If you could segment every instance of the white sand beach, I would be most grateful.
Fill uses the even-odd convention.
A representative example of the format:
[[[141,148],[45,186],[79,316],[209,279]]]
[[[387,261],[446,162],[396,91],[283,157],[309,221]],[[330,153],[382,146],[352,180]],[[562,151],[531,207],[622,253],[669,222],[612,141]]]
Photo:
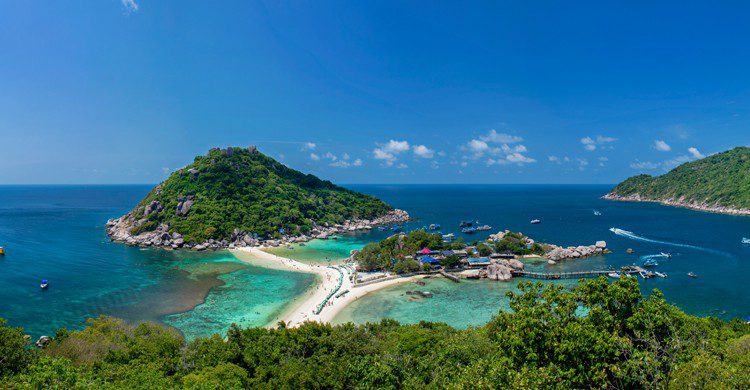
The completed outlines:
[[[362,286],[354,286],[350,279],[350,272],[345,270],[342,285],[337,293],[348,290],[347,294],[337,297],[333,296],[319,314],[315,314],[315,310],[336,287],[340,275],[338,271],[324,266],[307,264],[291,259],[278,256],[264,251],[259,247],[242,247],[231,251],[237,258],[251,264],[277,269],[316,274],[319,278],[319,283],[306,292],[304,297],[290,305],[289,309],[278,318],[273,320],[269,325],[273,326],[277,321],[285,321],[289,327],[296,327],[307,321],[313,321],[322,323],[331,322],[339,312],[352,302],[371,292],[393,285],[416,280],[423,276],[415,276],[391,279]]]

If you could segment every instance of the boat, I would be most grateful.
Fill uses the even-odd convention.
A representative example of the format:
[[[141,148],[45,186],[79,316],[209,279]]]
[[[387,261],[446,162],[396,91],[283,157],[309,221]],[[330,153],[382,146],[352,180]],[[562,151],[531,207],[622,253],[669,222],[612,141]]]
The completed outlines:
[[[529,222],[532,224],[539,224],[542,222],[538,219],[534,219]]]
[[[472,234],[476,232],[477,230],[477,228],[471,227],[466,227],[461,230],[461,232],[465,234]]]
[[[5,255],[5,251],[4,247],[0,246],[0,255]]]
[[[697,278],[697,275],[692,272],[690,272],[686,275],[692,278]]]
[[[668,258],[671,258],[672,257],[671,253],[667,253],[661,252],[661,254],[660,252],[661,256]]]
[[[386,230],[386,227],[382,226],[379,226],[378,229],[379,231],[383,231]]]
[[[433,223],[429,225],[429,230],[438,230],[442,227],[440,226],[442,225]]]
[[[631,248],[629,248],[625,251],[629,254],[633,254],[634,252],[635,251]]]
[[[612,278],[617,278],[619,279],[621,277],[619,273],[615,272],[611,272],[606,275]]]
[[[477,226],[476,229],[478,231],[483,231],[490,230],[492,227],[488,225]]]
[[[750,244],[750,238],[742,238],[742,244]]]
[[[595,211],[593,212],[595,216],[600,216],[601,214],[601,212],[597,210],[593,210]]]
[[[49,285],[47,280],[42,280],[40,286],[41,289],[44,290],[48,288],[48,284]]]
[[[463,228],[466,227],[471,227],[473,225],[473,221],[469,220],[468,221],[464,221],[462,220],[459,225],[459,227]]]
[[[643,279],[647,279],[652,277],[656,275],[653,272],[645,270],[642,270],[638,272]]]
[[[401,231],[402,230],[402,226],[398,225],[394,225],[396,226],[391,227],[391,230],[395,232]]]
[[[442,235],[442,238],[444,242],[448,243],[452,242],[455,237],[456,236],[452,233],[448,233],[450,234]]]
[[[643,266],[646,267],[650,267],[657,266],[658,264],[658,262],[654,259],[649,259],[645,261]]]
[[[655,274],[658,276],[662,278],[667,278],[667,274],[665,273],[654,271],[654,275]]]

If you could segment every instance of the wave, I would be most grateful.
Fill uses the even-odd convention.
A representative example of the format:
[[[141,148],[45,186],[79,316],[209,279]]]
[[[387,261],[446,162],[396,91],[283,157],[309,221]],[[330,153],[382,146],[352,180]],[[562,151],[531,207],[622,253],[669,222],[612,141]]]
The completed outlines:
[[[688,248],[697,250],[731,257],[731,255],[727,253],[720,251],[712,249],[689,244],[678,243],[667,241],[653,239],[641,236],[629,231],[613,227],[608,230],[619,236],[625,237],[633,240],[652,243],[659,244],[667,245],[677,247]]]

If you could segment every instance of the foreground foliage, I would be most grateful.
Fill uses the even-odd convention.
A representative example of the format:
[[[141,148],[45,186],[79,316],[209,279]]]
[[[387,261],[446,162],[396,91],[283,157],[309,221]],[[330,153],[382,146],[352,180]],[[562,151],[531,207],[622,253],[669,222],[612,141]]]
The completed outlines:
[[[713,155],[700,160],[686,163],[679,166],[662,176],[654,177],[647,175],[640,175],[632,177],[621,183],[612,190],[612,194],[622,196],[629,196],[640,195],[642,199],[655,201],[668,200],[679,200],[690,203],[705,204],[711,206],[717,205],[733,208],[750,209],[750,147],[738,147],[731,150]]]
[[[241,148],[213,149],[205,156],[197,156],[193,163],[171,174],[169,178],[151,191],[139,204],[133,212],[138,218],[142,218],[144,208],[156,201],[159,207],[131,230],[131,235],[153,230],[163,222],[170,227],[170,231],[182,234],[186,242],[199,242],[230,237],[235,229],[263,236],[279,236],[282,228],[286,234],[296,234],[308,232],[313,227],[313,221],[318,224],[336,224],[352,218],[373,218],[387,213],[392,207],[376,198],[340,187],[311,175],[294,170],[259,152]],[[178,206],[187,198],[194,202],[185,215],[178,213]]]
[[[522,282],[519,294],[510,294],[512,312],[501,313],[482,328],[458,330],[444,324],[423,322],[415,325],[401,325],[391,319],[361,326],[308,324],[296,329],[239,328],[233,325],[225,340],[217,335],[187,342],[176,332],[151,323],[132,326],[113,318],[101,317],[79,332],[60,331],[44,350],[25,348],[21,330],[0,326],[0,382],[12,388],[247,388],[518,388],[750,388],[750,326],[738,320],[728,323],[717,319],[693,317],[666,303],[657,290],[649,297],[641,296],[636,279],[628,278],[612,283],[603,278],[583,282],[572,290]]]

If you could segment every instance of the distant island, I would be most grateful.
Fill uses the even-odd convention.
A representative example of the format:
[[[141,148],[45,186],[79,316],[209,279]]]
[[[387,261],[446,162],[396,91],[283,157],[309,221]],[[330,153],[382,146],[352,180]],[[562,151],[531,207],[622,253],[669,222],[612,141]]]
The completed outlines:
[[[695,161],[682,164],[664,175],[654,177],[645,174],[632,177],[619,184],[602,198],[613,200],[657,202],[666,205],[681,207],[704,211],[738,215],[750,215],[750,147],[738,147],[733,149]]]
[[[290,168],[258,151],[253,145],[247,148],[231,147],[225,149],[213,148],[205,156],[196,156],[193,163],[171,174],[169,178],[155,187],[133,210],[121,217],[107,221],[107,231],[113,240],[131,245],[198,249],[262,245],[273,246],[289,242],[300,242],[315,238],[325,238],[341,232],[371,229],[373,226],[409,220],[409,215],[372,196],[353,191]]]

